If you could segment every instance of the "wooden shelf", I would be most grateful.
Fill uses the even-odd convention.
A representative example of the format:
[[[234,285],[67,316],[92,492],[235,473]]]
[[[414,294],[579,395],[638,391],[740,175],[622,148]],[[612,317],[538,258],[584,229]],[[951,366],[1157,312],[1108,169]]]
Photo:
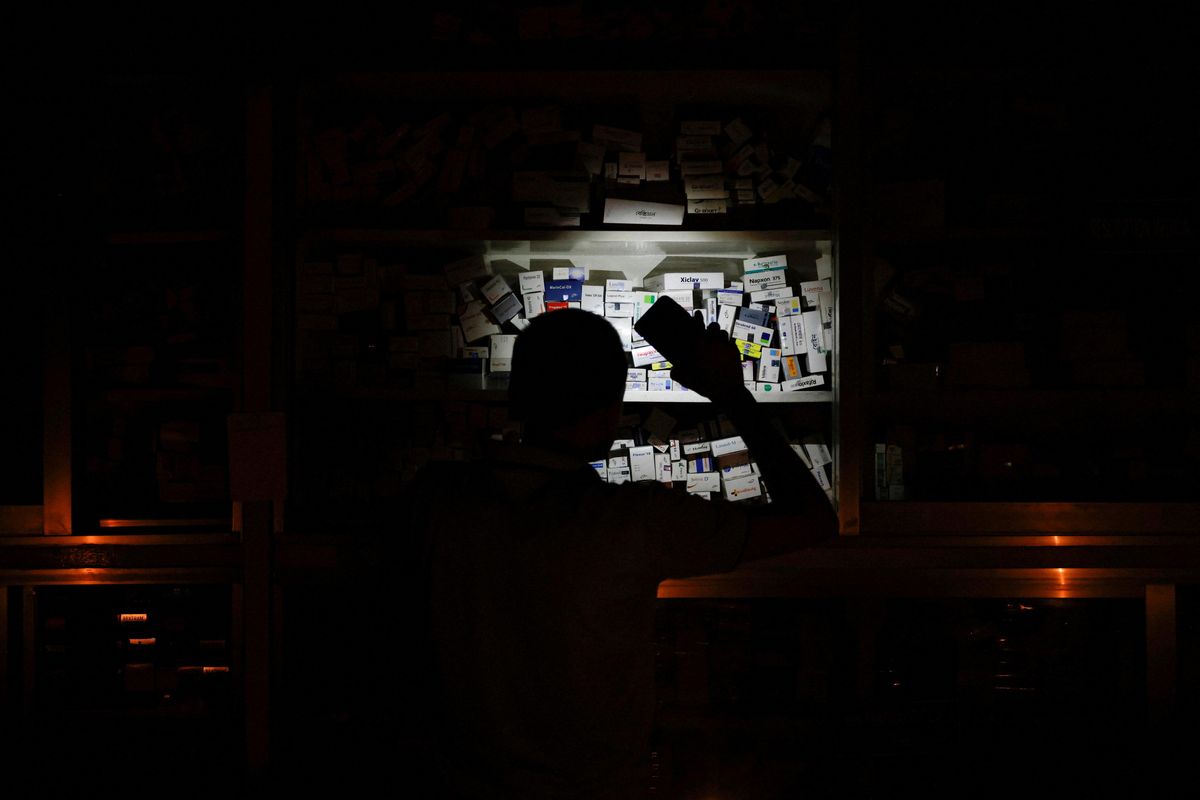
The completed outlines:
[[[1059,389],[1013,388],[958,388],[948,387],[930,391],[882,390],[870,400],[873,415],[880,420],[936,420],[947,423],[966,422],[980,424],[993,420],[1017,421],[1037,428],[1047,422],[1069,425],[1085,424],[1100,419],[1127,419],[1194,410],[1195,402],[1184,390],[1172,389],[1104,387]]]
[[[1193,582],[1200,578],[1200,537],[976,537],[972,542],[959,537],[912,537],[901,540],[866,536],[840,538],[837,542],[769,559],[749,562],[726,574],[662,582],[658,598],[783,597],[1144,597],[1147,584]]]
[[[879,243],[894,244],[929,244],[949,242],[982,243],[1001,241],[1029,241],[1066,238],[1072,236],[1082,236],[1083,231],[1073,231],[1058,225],[1028,225],[964,228],[960,227],[886,228],[874,228],[867,232],[867,237]]]
[[[1010,502],[898,502],[865,502],[861,504],[861,531],[865,534],[934,534],[970,535],[1026,532],[1048,534],[1195,534],[1200,542],[1200,503],[1120,503]]]
[[[240,582],[243,557],[239,536],[226,534],[207,534],[87,536],[33,536],[6,540],[0,550],[0,585],[140,583],[203,582]]]

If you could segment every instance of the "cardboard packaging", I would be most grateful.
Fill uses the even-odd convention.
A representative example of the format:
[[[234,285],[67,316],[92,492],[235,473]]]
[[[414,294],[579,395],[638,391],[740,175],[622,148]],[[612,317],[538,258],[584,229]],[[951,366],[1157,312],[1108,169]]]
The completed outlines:
[[[526,318],[531,319],[545,312],[544,295],[540,292],[532,292],[523,295],[524,305],[524,309]]]
[[[786,287],[786,270],[782,268],[775,268],[748,272],[743,275],[743,281],[746,289],[751,292],[762,291],[770,289]]]
[[[757,359],[761,357],[762,345],[757,343],[734,339],[734,343],[742,355],[747,358]]]
[[[786,268],[787,264],[787,259],[786,255],[777,255],[773,256],[757,257],[743,260],[743,271],[747,273],[755,271]]]
[[[519,275],[519,286],[521,294],[544,293],[545,288],[544,275],[541,270],[524,272]]]
[[[743,322],[763,328],[768,328],[770,321],[770,313],[763,307],[754,307],[759,304],[752,303],[749,307],[739,309],[737,318],[739,322]]]
[[[567,267],[554,267],[552,270],[552,279],[558,281],[586,281],[588,278],[588,269],[584,267],[572,265]]]
[[[764,347],[758,369],[757,380],[762,383],[773,384],[779,382],[782,357],[782,353],[780,349]]]
[[[750,296],[751,302],[759,303],[772,302],[793,297],[793,289],[790,287],[780,287],[752,292]]]
[[[758,477],[754,475],[724,481],[724,496],[731,501],[740,501],[762,496],[761,484]]]
[[[736,466],[722,467],[719,473],[722,480],[726,481],[739,479],[755,475],[754,468],[748,463]]]
[[[608,458],[607,478],[609,483],[618,484],[626,482],[631,479],[629,460],[628,456],[616,456]]]
[[[650,391],[672,391],[672,381],[669,373],[659,375],[651,374],[647,381],[647,389]]]
[[[761,347],[769,347],[774,337],[774,330],[739,320],[734,322],[732,333],[734,339],[759,345]]]
[[[604,291],[603,287],[592,285],[582,285],[581,292],[580,309],[599,315],[604,315]]]
[[[711,451],[714,456],[719,457],[729,455],[737,452],[746,451],[747,447],[741,436],[733,436],[726,438],[713,440],[711,443]]]
[[[717,292],[717,300],[718,304],[724,306],[741,307],[743,303],[744,293],[739,289],[719,289]]]
[[[691,473],[686,476],[686,490],[689,493],[708,492],[717,492],[721,491],[721,477],[719,473],[711,472],[704,473]]]
[[[819,374],[815,374],[804,377],[783,381],[780,385],[781,392],[791,392],[822,387],[826,382],[824,376]]]
[[[658,474],[655,469],[654,450],[652,446],[647,445],[630,448],[629,452],[630,475],[633,481],[657,481]]]
[[[511,361],[517,335],[505,334],[496,334],[490,338],[490,367],[492,372],[511,372]]]
[[[727,200],[721,199],[713,199],[711,200],[688,200],[688,213],[696,213],[696,215],[706,215],[706,213],[727,213],[730,206]]]
[[[673,472],[670,458],[668,454],[660,453],[655,452],[654,459],[655,471],[659,482],[670,484],[673,480]]]
[[[546,301],[563,302],[580,302],[582,295],[582,283],[577,280],[553,280],[545,283],[545,297]]]
[[[512,291],[503,275],[497,275],[490,279],[480,287],[481,291],[488,303],[495,304],[507,294]]]
[[[502,297],[500,301],[492,307],[492,312],[496,319],[501,324],[510,320],[518,314],[522,308],[522,304],[513,293],[508,293]]]

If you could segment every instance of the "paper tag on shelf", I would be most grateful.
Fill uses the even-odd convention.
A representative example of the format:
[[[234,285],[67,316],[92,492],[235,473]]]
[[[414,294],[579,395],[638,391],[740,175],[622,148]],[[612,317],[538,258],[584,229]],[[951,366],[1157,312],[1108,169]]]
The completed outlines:
[[[686,207],[679,205],[629,200],[614,198],[606,198],[602,222],[612,224],[661,225],[682,225]]]

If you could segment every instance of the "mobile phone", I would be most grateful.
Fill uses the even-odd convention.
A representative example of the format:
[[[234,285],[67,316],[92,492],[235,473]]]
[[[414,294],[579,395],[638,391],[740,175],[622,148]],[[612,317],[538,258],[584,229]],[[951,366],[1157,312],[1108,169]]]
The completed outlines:
[[[660,296],[633,326],[638,333],[672,364],[691,364],[697,356],[699,344],[703,337],[704,326],[669,296]]]

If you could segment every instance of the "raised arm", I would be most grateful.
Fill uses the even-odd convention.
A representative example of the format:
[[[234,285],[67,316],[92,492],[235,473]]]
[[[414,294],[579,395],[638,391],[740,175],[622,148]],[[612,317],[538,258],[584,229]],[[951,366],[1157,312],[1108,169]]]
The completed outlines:
[[[717,325],[711,324],[705,329],[695,357],[686,363],[673,365],[672,373],[682,384],[708,398],[729,417],[753,454],[773,502],[768,506],[752,510],[743,561],[781,554],[824,541],[837,535],[839,521],[825,494],[799,456],[768,421],[743,381],[738,350]],[[704,327],[697,315],[697,324]]]

